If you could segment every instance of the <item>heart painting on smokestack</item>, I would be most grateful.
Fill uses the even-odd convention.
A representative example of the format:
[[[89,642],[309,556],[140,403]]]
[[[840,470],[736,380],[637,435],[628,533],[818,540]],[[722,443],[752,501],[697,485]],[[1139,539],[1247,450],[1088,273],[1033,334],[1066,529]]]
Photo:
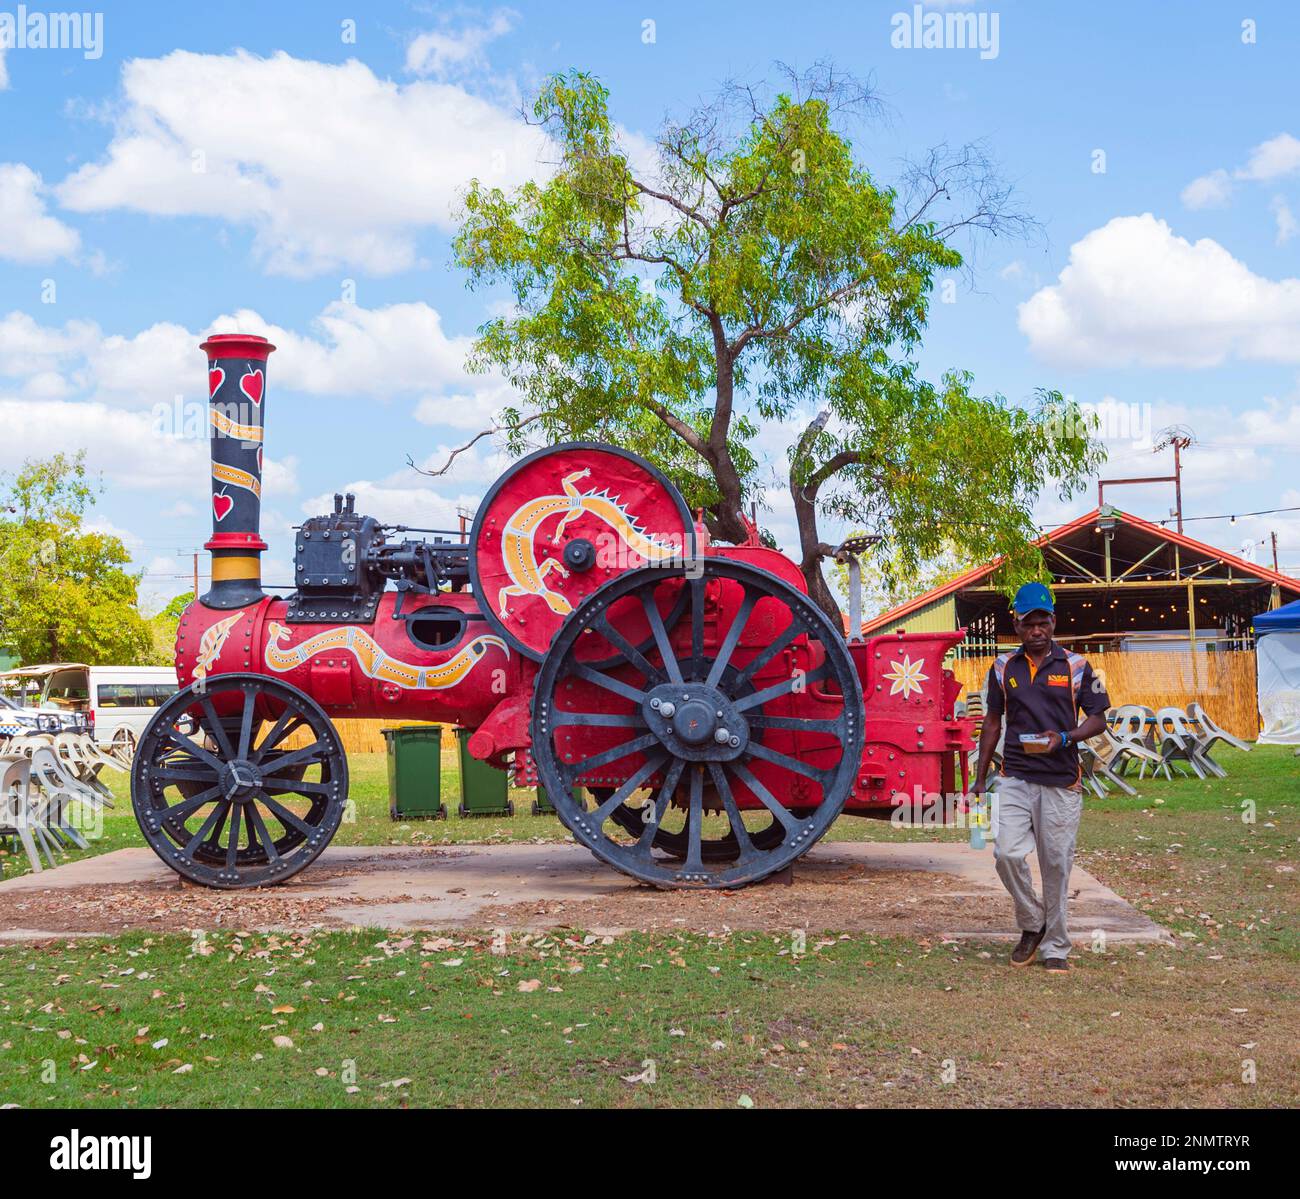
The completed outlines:
[[[262,599],[260,554],[268,548],[260,536],[260,509],[267,358],[276,347],[263,337],[246,334],[215,334],[200,346],[208,355],[210,418],[212,536],[205,546],[212,556],[212,586],[201,602],[209,608],[230,609],[245,606]]]

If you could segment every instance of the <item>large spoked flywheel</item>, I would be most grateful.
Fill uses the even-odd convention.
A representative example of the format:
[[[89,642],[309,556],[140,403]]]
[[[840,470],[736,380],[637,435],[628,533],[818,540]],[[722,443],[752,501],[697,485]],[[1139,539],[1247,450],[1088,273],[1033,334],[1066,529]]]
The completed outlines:
[[[318,703],[287,683],[254,674],[235,673],[211,678],[203,689],[184,687],[157,712],[139,741],[132,768],[132,803],[145,839],[163,861],[191,881],[219,889],[240,889],[283,882],[310,864],[328,844],[340,824],[347,799],[347,760],[338,734]]]
[[[598,858],[641,881],[668,888],[734,888],[760,879],[794,862],[828,829],[851,791],[863,748],[862,694],[857,673],[841,633],[809,598],[773,574],[744,562],[711,556],[685,565],[642,568],[615,578],[587,598],[564,622],[538,672],[534,693],[531,751],[543,786],[562,821]],[[594,811],[574,797],[573,787],[587,785],[597,797]]]

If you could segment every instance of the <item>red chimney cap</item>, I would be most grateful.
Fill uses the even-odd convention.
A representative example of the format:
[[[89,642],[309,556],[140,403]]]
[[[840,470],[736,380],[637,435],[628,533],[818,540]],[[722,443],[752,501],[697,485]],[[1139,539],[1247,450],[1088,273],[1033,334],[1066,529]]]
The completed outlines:
[[[252,334],[235,333],[231,334],[213,334],[199,346],[212,358],[241,357],[264,361],[268,358],[270,353],[277,348],[264,337]]]

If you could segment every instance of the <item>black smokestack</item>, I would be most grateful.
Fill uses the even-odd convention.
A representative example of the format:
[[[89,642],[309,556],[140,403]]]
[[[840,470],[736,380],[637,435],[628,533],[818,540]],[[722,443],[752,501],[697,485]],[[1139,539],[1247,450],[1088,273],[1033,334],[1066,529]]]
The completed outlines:
[[[211,438],[212,537],[204,547],[211,552],[212,586],[201,602],[210,608],[231,609],[254,603],[262,598],[260,554],[268,548],[260,536],[260,510],[267,358],[276,347],[263,337],[245,334],[220,334],[209,337],[201,346],[208,356]]]

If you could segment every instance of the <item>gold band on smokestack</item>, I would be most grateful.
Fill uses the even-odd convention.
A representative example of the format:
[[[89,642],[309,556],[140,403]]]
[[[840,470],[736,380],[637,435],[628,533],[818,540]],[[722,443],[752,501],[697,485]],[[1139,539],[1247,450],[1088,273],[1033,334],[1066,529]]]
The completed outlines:
[[[267,358],[276,347],[260,336],[244,334],[216,334],[199,347],[207,353],[210,418],[212,536],[205,546],[212,558],[212,586],[201,602],[212,609],[232,609],[254,603],[262,598],[260,554],[268,548],[260,536],[260,510]]]

